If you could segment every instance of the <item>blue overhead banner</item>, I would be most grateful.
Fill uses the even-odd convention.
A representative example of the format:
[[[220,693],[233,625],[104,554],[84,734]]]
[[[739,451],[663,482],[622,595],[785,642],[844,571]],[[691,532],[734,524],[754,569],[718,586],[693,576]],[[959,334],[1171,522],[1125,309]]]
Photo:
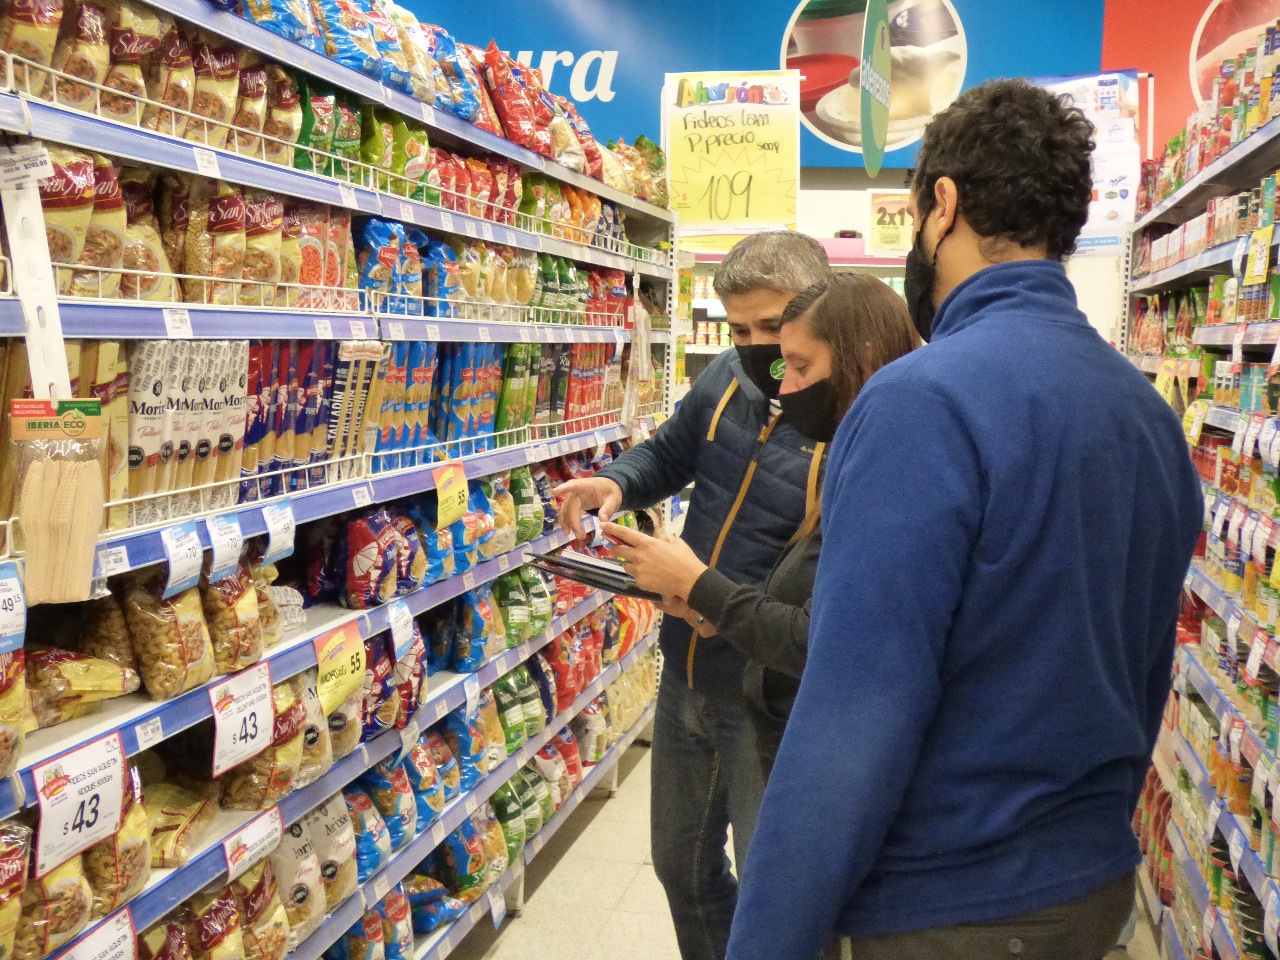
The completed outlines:
[[[441,24],[462,41],[483,46],[493,37],[503,49],[541,69],[551,91],[573,97],[601,141],[644,133],[657,141],[660,133],[660,96],[664,76],[671,72],[799,69],[802,73],[803,166],[861,166],[860,66],[867,0],[696,0],[498,0],[463,4],[402,0],[420,19]],[[892,61],[889,128],[883,165],[887,168],[910,167],[926,121],[968,87],[995,77],[1098,73],[1100,69],[1104,0],[894,0],[888,4]]]

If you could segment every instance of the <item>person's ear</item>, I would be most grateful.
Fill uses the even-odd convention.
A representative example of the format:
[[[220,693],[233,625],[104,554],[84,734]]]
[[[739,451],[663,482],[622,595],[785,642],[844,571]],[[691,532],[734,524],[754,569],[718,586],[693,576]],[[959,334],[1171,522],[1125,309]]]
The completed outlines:
[[[953,178],[942,176],[936,181],[934,190],[935,196],[935,210],[939,215],[938,228],[938,236],[944,236],[950,232],[954,226],[958,212],[958,190]]]

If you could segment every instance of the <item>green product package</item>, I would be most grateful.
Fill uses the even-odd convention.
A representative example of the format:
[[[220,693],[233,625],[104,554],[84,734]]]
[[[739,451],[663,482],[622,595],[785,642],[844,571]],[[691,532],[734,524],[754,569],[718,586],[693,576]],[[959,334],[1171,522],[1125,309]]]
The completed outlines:
[[[527,734],[523,703],[514,678],[510,673],[496,680],[491,688],[497,705],[499,718],[503,729],[508,755],[514,755],[527,741]]]
[[[364,163],[382,171],[390,172],[393,168],[394,146],[394,132],[388,117],[389,112],[378,108],[363,111],[360,157]],[[380,191],[388,192],[390,187],[389,178],[381,174],[377,179],[377,186]]]
[[[534,304],[543,310],[538,319],[542,322],[557,322],[556,311],[560,310],[560,291],[559,268],[555,257],[547,253],[539,253],[538,258],[539,278],[541,282],[541,295]]]
[[[381,122],[390,124],[393,140],[391,170],[398,177],[391,179],[391,190],[398,195],[418,200],[426,200],[426,192],[424,183],[429,171],[429,157],[430,149],[427,135],[424,129],[410,125],[401,114],[382,108],[376,108],[375,113]]]
[[[559,277],[559,301],[558,305],[560,313],[559,322],[564,323],[571,323],[576,322],[576,318],[579,290],[578,273],[574,264],[566,258],[557,258],[557,266]]]
[[[554,615],[554,603],[550,590],[541,575],[533,568],[527,565],[520,568],[519,572],[530,607],[531,636],[538,637],[549,628]],[[528,480],[538,507],[537,512],[540,519],[543,513],[541,502],[536,493],[530,474]],[[520,508],[520,501],[517,499],[517,512]],[[515,478],[513,472],[513,493],[515,485]],[[524,468],[527,476],[528,469]],[[539,518],[539,531],[541,526]]]
[[[543,825],[550,821],[556,812],[556,808],[550,787],[545,778],[532,765],[528,765],[520,771],[532,790],[540,808],[541,816]]]
[[[494,595],[506,627],[508,648],[516,647],[528,640],[531,635],[531,622],[529,601],[517,572],[513,571],[499,578],[494,585]]]
[[[526,842],[526,826],[523,807],[510,781],[499,786],[490,799],[497,819],[503,830],[510,862],[516,863]]]
[[[504,362],[501,391],[496,419],[495,431],[500,434],[524,426],[523,414],[528,377],[530,348],[533,344],[513,343],[508,346]]]
[[[521,804],[525,816],[526,828],[526,836],[531,840],[541,829],[544,822],[543,810],[531,783],[525,776],[525,769],[516,772],[510,781]]]
[[[519,213],[532,219],[532,223],[525,225],[527,229],[543,233],[549,232],[548,225],[545,220],[546,210],[547,183],[546,178],[538,174],[526,174],[523,178],[523,191],[518,208]]]
[[[360,182],[361,178],[357,164],[361,162],[362,111],[372,109],[363,106],[354,95],[339,96],[335,105],[335,127],[332,151],[335,157],[324,172],[329,176],[354,182]]]
[[[299,146],[325,154],[332,153],[336,126],[336,95],[319,82],[305,74],[299,73],[297,79],[302,108],[302,120],[298,142]],[[331,161],[314,155],[306,149],[295,150],[294,168],[306,171],[318,171]]]
[[[526,426],[533,424],[535,418],[535,414],[542,354],[542,346],[538,344],[530,344],[529,361],[525,395],[520,417],[521,425]]]
[[[527,735],[531,738],[545,730],[547,720],[545,710],[537,686],[525,665],[521,664],[512,671],[523,708],[525,718]]]

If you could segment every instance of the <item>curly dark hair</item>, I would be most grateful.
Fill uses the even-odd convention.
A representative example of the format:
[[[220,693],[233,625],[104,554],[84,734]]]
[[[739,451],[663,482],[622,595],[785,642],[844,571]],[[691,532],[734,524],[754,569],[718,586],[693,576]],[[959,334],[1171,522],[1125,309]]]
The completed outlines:
[[[1060,260],[1070,255],[1086,219],[1093,190],[1091,167],[1094,128],[1081,111],[1064,98],[1019,79],[999,79],[968,90],[927,125],[912,182],[921,219],[935,207],[934,185],[941,176],[951,177],[957,185],[960,211],[975,231],[984,238],[1011,241],[1023,246],[1046,245],[1049,258]]]

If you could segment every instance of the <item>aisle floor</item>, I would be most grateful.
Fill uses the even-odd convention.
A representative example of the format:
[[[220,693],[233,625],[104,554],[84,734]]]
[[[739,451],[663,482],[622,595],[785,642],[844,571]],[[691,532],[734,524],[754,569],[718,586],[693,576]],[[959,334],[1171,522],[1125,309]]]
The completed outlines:
[[[620,789],[611,800],[598,790],[569,818],[526,871],[524,911],[518,918],[506,920],[497,932],[485,918],[452,954],[452,960],[680,960],[664,893],[653,871],[649,841],[650,752],[647,747],[634,746],[620,760]],[[1128,950],[1112,952],[1105,960],[1161,960],[1150,926],[1142,921]]]

